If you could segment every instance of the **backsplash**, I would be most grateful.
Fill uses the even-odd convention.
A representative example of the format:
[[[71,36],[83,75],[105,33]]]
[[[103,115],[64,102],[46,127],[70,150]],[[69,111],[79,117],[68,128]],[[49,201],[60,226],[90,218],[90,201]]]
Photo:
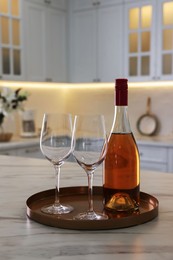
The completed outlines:
[[[62,85],[47,83],[48,84],[43,83],[44,88],[38,87],[35,82],[35,87],[26,86],[27,91],[31,94],[26,104],[26,108],[31,109],[35,109],[36,113],[36,126],[38,130],[41,126],[41,123],[44,112],[68,112],[73,114],[98,113],[104,114],[106,122],[107,132],[109,133],[112,123],[114,112],[114,84],[106,83],[97,83],[96,85],[80,84],[60,84]],[[143,83],[143,86],[131,83],[129,89],[129,115],[132,129],[136,137],[140,137],[137,129],[136,124],[139,117],[146,112],[147,97],[151,97],[151,112],[158,117],[160,124],[159,131],[157,136],[163,138],[173,138],[173,82],[167,86],[165,81],[165,86],[151,87],[147,84],[147,88]],[[20,126],[18,122],[17,131],[20,134]],[[25,87],[25,83],[19,83],[20,87]]]
[[[130,89],[129,94],[129,108],[131,123],[132,126],[136,135],[139,135],[136,126],[137,119],[143,114],[146,112],[146,108],[147,98],[150,97],[151,99],[151,113],[158,117],[159,123],[159,130],[157,134],[157,136],[163,137],[168,138],[166,137],[173,138],[173,87],[168,87],[164,86],[166,87],[152,88],[146,87],[140,88],[141,89],[137,88]]]
[[[136,124],[138,119],[142,114],[146,113],[147,98],[151,96],[151,112],[158,117],[159,123],[159,130],[157,135],[161,137],[173,137],[173,87],[163,87],[155,88],[143,87],[129,87],[129,115],[132,129],[135,135],[138,136],[140,135],[137,129]],[[105,115],[107,130],[109,132],[112,124],[114,112],[114,87],[108,88],[98,90],[98,89],[87,90],[87,89],[72,90],[68,90],[65,96],[66,104],[66,111],[72,112],[73,114],[78,113],[101,113]]]

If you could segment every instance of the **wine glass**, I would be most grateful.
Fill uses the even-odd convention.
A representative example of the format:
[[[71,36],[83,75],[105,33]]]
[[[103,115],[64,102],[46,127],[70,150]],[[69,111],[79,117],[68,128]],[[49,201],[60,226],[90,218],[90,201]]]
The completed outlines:
[[[42,208],[42,212],[50,214],[65,214],[71,212],[73,209],[73,207],[69,205],[61,205],[59,196],[60,178],[60,168],[69,157],[71,154],[74,148],[73,132],[72,127],[72,122],[71,115],[67,114],[44,114],[42,125],[40,140],[40,147],[41,151],[46,158],[53,164],[55,171],[56,178],[55,195],[55,200],[53,205],[49,205]]]
[[[101,115],[79,115],[75,117],[75,148],[73,154],[78,164],[84,169],[87,174],[88,180],[88,200],[89,208],[86,212],[80,213],[73,219],[84,220],[100,220],[109,218],[104,214],[95,212],[93,206],[93,177],[95,169],[102,163],[105,157],[107,149],[107,140],[105,128],[104,117]]]

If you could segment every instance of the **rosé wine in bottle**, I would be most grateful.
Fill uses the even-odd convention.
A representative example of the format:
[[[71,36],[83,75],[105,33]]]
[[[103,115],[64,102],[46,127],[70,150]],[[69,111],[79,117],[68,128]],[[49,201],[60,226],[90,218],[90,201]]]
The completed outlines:
[[[130,124],[128,117],[128,79],[117,79],[115,88],[116,92],[115,99],[115,111],[113,123],[111,131],[108,142],[108,148],[106,158],[104,164],[104,182],[103,189],[104,187],[105,208],[106,210],[115,211],[127,211],[125,212],[137,210],[139,206],[140,194],[140,162],[138,148],[131,129]]]

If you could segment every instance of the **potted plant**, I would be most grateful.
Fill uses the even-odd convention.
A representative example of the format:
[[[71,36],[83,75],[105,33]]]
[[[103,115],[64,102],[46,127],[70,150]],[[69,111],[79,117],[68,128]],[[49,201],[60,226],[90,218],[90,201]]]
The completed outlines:
[[[5,119],[11,115],[12,115],[13,112],[19,110],[24,110],[24,101],[26,101],[28,97],[28,96],[27,92],[23,92],[21,88],[17,89],[18,90],[13,90],[9,88],[5,87],[1,88],[0,89],[0,141],[9,141],[11,138],[13,134],[10,129],[5,129],[4,126]]]

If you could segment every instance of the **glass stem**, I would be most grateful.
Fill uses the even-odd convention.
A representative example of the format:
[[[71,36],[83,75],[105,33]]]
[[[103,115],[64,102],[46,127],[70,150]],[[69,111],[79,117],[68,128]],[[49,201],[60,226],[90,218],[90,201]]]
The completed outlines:
[[[92,171],[87,173],[88,179],[88,198],[89,208],[88,212],[91,213],[95,212],[94,211],[93,206],[93,176],[94,172]]]
[[[55,171],[55,177],[56,181],[55,190],[55,200],[54,205],[55,207],[60,205],[59,192],[60,186],[59,188],[60,184],[60,166],[58,165],[54,165]]]

